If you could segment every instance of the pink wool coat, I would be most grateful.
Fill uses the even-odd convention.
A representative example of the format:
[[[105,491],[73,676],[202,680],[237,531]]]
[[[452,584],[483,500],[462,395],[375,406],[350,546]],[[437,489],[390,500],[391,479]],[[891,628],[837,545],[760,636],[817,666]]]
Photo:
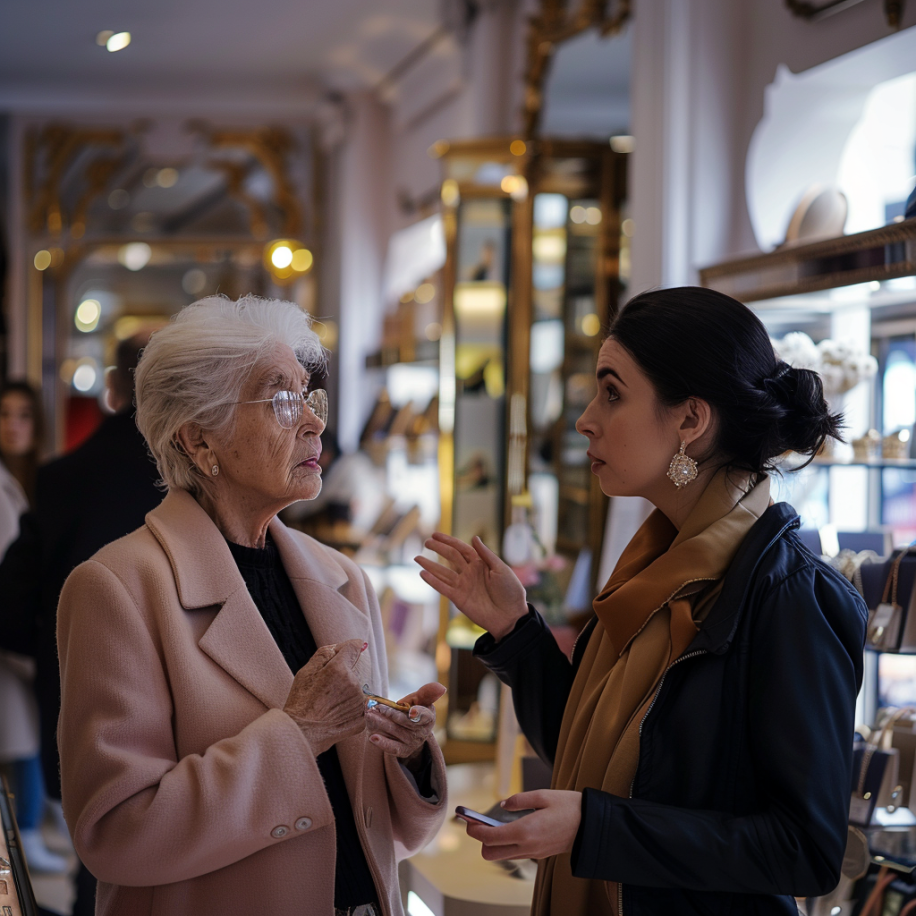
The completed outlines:
[[[314,756],[296,724],[282,710],[294,677],[253,603],[219,530],[190,494],[172,490],[138,530],[103,549],[71,574],[61,595],[58,632],[63,706],[59,726],[64,810],[78,854],[99,881],[97,913],[106,916],[196,916],[264,913],[273,916],[328,916],[333,913],[335,829],[332,811]],[[359,832],[386,914],[402,916],[396,861],[425,845],[440,827],[446,811],[445,770],[440,749],[432,744],[437,804],[422,799],[396,759],[380,752],[362,734],[336,745]],[[356,638],[369,642],[359,673],[375,693],[387,693],[386,647],[376,598],[363,572],[349,559],[273,519],[269,528],[318,646]]]

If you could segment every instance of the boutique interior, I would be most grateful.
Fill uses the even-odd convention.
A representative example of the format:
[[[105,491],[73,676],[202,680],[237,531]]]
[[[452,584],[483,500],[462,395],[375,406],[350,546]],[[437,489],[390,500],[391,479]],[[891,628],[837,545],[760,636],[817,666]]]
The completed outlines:
[[[39,387],[47,420],[46,459],[84,442],[105,415],[104,377],[119,341],[156,329],[201,296],[252,294],[289,300],[308,312],[330,359],[321,383],[330,397],[321,496],[285,510],[284,521],[355,559],[380,596],[393,698],[434,680],[450,688],[437,719],[453,800],[483,810],[521,787],[547,786],[551,776],[519,732],[508,690],[471,655],[480,630],[420,579],[414,559],[433,530],[481,539],[513,566],[562,647],[569,650],[622,549],[647,512],[642,500],[603,497],[574,424],[595,391],[594,364],[607,324],[631,295],[658,286],[701,285],[733,295],[757,311],[783,360],[820,372],[829,402],[846,415],[846,440],[774,486],[800,513],[807,545],[853,580],[872,609],[858,723],[880,725],[880,709],[916,705],[916,528],[916,6],[882,0],[439,0],[244,3],[10,0],[0,11],[0,370]],[[400,864],[404,909],[412,916],[527,914],[534,884],[530,863],[485,863],[460,823],[449,820],[430,847]],[[916,854],[916,710],[899,715],[880,735],[895,771],[859,819],[873,857]],[[37,913],[33,903],[67,914],[72,892],[66,876],[10,874],[0,876],[3,912]],[[876,866],[825,901],[809,900],[809,913],[851,913],[857,885],[875,879]]]

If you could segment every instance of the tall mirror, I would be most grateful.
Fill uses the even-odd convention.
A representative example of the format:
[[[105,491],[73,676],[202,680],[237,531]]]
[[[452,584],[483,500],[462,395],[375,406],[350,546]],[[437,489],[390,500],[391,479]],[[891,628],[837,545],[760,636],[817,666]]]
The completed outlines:
[[[440,408],[443,527],[466,541],[477,534],[516,569],[532,601],[552,625],[564,626],[593,587],[607,505],[588,468],[586,439],[575,431],[575,422],[594,391],[594,366],[602,331],[617,306],[621,288],[621,232],[626,156],[601,143],[509,138],[439,144],[435,149],[443,164],[442,197],[447,259],[443,273]],[[440,631],[440,675],[448,678],[447,757],[454,761],[492,755],[497,728],[499,686],[472,657],[471,648],[482,631],[443,601]]]

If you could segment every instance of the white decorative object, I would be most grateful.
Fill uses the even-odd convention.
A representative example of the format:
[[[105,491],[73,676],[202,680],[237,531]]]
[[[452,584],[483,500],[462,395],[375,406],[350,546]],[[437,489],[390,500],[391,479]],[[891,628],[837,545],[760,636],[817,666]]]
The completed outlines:
[[[774,349],[782,360],[797,368],[811,369],[820,373],[825,395],[834,396],[848,392],[862,382],[875,376],[878,368],[876,359],[848,342],[826,339],[815,345],[810,337],[802,332],[792,332],[781,340],[773,341]]]

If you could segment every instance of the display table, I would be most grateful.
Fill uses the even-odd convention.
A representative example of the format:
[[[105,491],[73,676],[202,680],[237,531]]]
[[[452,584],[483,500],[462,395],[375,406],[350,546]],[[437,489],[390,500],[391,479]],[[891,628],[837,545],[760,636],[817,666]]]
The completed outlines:
[[[453,764],[448,767],[449,817],[434,840],[420,852],[401,863],[399,871],[403,903],[408,916],[529,916],[534,880],[515,877],[500,864],[482,860],[479,842],[466,835],[466,822],[453,818],[457,804],[484,812],[495,803],[495,766],[491,763]]]

